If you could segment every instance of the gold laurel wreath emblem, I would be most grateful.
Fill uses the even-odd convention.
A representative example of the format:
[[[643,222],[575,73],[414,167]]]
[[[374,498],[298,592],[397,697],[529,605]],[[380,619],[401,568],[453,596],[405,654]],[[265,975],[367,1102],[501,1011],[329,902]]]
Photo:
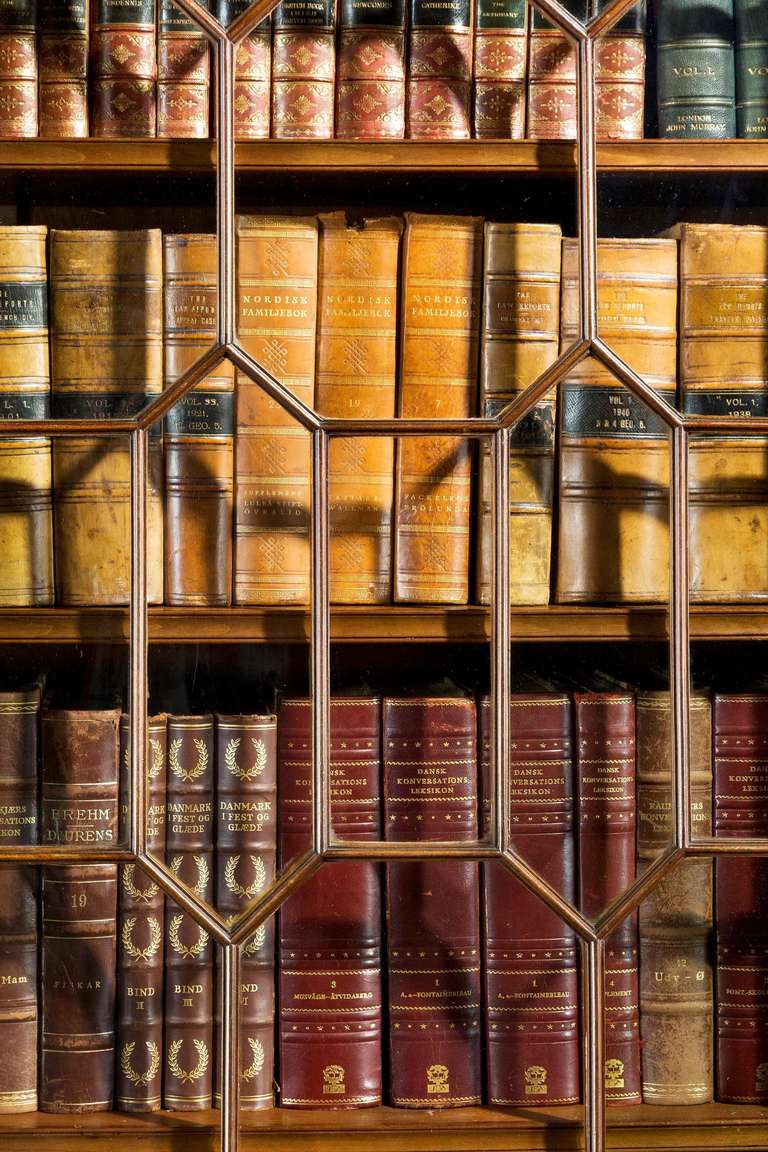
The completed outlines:
[[[135,864],[124,864],[122,872],[122,881],[124,890],[132,899],[142,902],[148,902],[154,898],[159,892],[159,888],[154,882],[150,882],[149,886],[145,889],[140,889],[134,884],[135,868]]]
[[[151,759],[151,763],[148,769],[148,775],[150,779],[156,779],[161,773],[163,768],[164,760],[163,750],[160,741],[154,738],[150,738],[149,743],[152,755]],[[124,753],[124,765],[126,772],[130,772],[130,750],[127,744]]]
[[[232,738],[227,744],[224,757],[226,767],[231,774],[242,781],[250,781],[260,776],[263,772],[267,763],[267,749],[263,741],[255,737],[250,738],[255,750],[255,757],[253,765],[247,769],[241,768],[237,762],[237,752],[241,743],[241,738]]]
[[[210,874],[210,869],[207,861],[204,856],[196,855],[192,857],[196,867],[198,878],[192,889],[197,896],[204,897]],[[180,867],[183,859],[180,855],[174,857],[169,866],[174,875],[178,878]]]
[[[158,919],[154,916],[146,917],[150,930],[150,939],[148,945],[143,949],[138,947],[133,941],[132,936],[137,917],[127,917],[122,925],[121,942],[124,950],[132,959],[147,962],[158,952],[162,939],[162,930]]]
[[[168,930],[169,942],[176,953],[186,959],[200,957],[208,941],[208,932],[200,927],[196,941],[189,946],[184,944],[179,937],[179,930],[184,918],[183,914],[177,914],[171,919]]]
[[[183,1039],[177,1039],[170,1044],[168,1051],[168,1067],[174,1077],[182,1083],[191,1083],[203,1076],[208,1067],[209,1057],[207,1046],[202,1040],[193,1039],[193,1044],[196,1050],[198,1058],[195,1067],[189,1070],[183,1069],[178,1062],[178,1055],[183,1043]]]
[[[243,1071],[241,1075],[241,1079],[248,1082],[256,1077],[262,1070],[265,1060],[264,1050],[261,1041],[257,1038],[248,1037],[248,1043],[251,1049],[253,1056],[250,1066]]]
[[[243,949],[245,955],[250,956],[254,955],[264,944],[266,937],[266,925],[263,924],[258,928],[249,942]]]
[[[225,867],[224,878],[227,889],[235,895],[242,898],[250,899],[263,889],[266,882],[266,868],[261,858],[256,856],[250,856],[255,875],[252,883],[246,887],[239,884],[236,878],[236,870],[241,856],[237,855],[229,858]]]
[[[208,765],[208,752],[203,738],[194,738],[193,742],[198,754],[197,762],[191,769],[184,769],[178,760],[179,752],[183,742],[183,737],[178,737],[171,742],[168,755],[171,771],[178,779],[188,782],[197,779],[203,775]]]
[[[150,1057],[149,1066],[145,1072],[139,1073],[133,1069],[131,1059],[135,1046],[135,1042],[129,1042],[124,1045],[121,1052],[121,1070],[124,1076],[133,1084],[137,1086],[147,1086],[155,1079],[160,1067],[160,1054],[157,1045],[154,1041],[144,1041]]]

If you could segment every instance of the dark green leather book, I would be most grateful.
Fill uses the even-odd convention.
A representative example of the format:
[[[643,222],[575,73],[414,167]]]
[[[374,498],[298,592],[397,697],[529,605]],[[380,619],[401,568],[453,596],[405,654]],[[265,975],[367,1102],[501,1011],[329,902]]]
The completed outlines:
[[[736,74],[736,115],[738,136],[745,138],[768,138],[768,6],[764,0],[735,0],[736,52],[735,58]]]
[[[728,138],[736,135],[733,0],[665,0],[659,5],[658,26],[658,60],[657,79],[659,136],[673,138]]]

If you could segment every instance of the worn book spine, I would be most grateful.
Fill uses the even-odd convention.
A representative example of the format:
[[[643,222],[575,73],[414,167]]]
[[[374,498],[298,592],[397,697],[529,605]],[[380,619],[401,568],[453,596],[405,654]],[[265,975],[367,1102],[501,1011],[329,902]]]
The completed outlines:
[[[66,1113],[109,1111],[113,1108],[115,1043],[117,865],[111,864],[44,866],[42,874],[42,902],[40,1111]],[[119,710],[85,711],[43,711],[41,724],[42,750],[41,828],[43,844],[114,848],[118,837],[119,782]]]
[[[277,721],[274,715],[219,715],[215,719],[216,785],[216,907],[229,926],[275,878],[277,816],[276,807],[277,747]],[[273,1035],[274,1029],[275,937],[273,917],[259,927],[242,948],[240,1004],[240,1107],[247,1111],[273,1107],[274,1069]],[[222,1086],[219,1082],[216,1095],[218,1103]]]
[[[0,13],[0,138],[16,138],[35,137],[38,133],[37,85],[38,81],[36,30],[37,0],[5,0]]]
[[[768,137],[768,67],[766,61],[766,51],[768,44],[768,22],[765,5],[759,0],[734,0],[735,33],[735,78],[737,135],[742,138],[761,139]]]
[[[660,881],[639,907],[640,1005],[643,1101],[663,1105],[693,1105],[713,1101],[713,977],[712,860],[704,858],[683,860]],[[638,868],[645,868],[672,845],[673,732],[670,694],[656,692],[638,694],[636,707],[637,753]],[[711,702],[706,694],[691,694],[690,705],[691,824],[695,835],[711,836],[712,821]]]
[[[479,865],[473,861],[424,861],[387,863],[387,883],[390,1103],[398,1107],[431,1108],[481,1104],[482,1040],[482,1000]],[[478,833],[478,782],[476,713],[474,701],[461,696],[422,698],[384,698],[382,731],[385,835],[389,841],[476,841]]]
[[[0,1064],[0,1113],[35,1112],[38,1106],[38,869],[6,863],[0,867],[0,1036],[6,1057]],[[36,844],[38,840],[38,727],[40,708],[40,687],[0,694],[0,845],[11,847]]]
[[[398,416],[466,418],[476,411],[482,252],[482,220],[478,218],[407,214],[403,249]],[[402,437],[396,450],[394,601],[466,604],[468,599],[472,445],[465,438],[435,437]]]
[[[499,862],[483,864],[485,937],[486,1065],[489,1103],[493,1105],[555,1105],[580,1102],[577,941],[574,933]],[[569,902],[576,904],[576,867],[573,794],[574,756],[572,708],[568,697],[552,694],[514,694],[510,705],[510,768],[512,779],[509,814],[514,850]],[[491,711],[487,697],[480,705],[480,739],[484,782],[490,779]]]
[[[311,443],[309,433],[256,383],[240,373],[237,379],[235,454],[234,595],[237,604],[308,604],[310,589],[310,509]],[[315,341],[317,310],[318,225],[315,217],[245,216],[238,219],[239,316],[238,335],[244,349],[305,405],[313,406],[315,390]]]
[[[595,42],[595,106],[597,139],[603,141],[642,140],[644,125],[646,39],[646,22],[645,3],[638,3],[605,34]],[[597,11],[606,6],[606,0],[600,0]]]
[[[270,87],[272,60],[272,17],[268,16],[237,46],[234,94],[234,113],[235,135],[237,139],[264,139],[270,136]],[[219,0],[218,19],[225,27],[250,7],[252,0]]]
[[[561,229],[555,224],[485,223],[483,297],[480,363],[480,414],[486,418],[498,415],[557,359],[560,310]],[[510,602],[514,604],[548,604],[550,596],[550,570],[554,476],[555,417],[557,390],[548,391],[511,431],[510,476]],[[493,562],[493,476],[490,445],[484,440],[480,446],[477,571],[477,599],[484,604],[490,604]]]
[[[406,128],[408,137],[414,139],[467,139],[471,135],[473,35],[472,0],[409,0],[409,22],[407,59]]]
[[[156,0],[91,0],[91,135],[97,137],[155,137],[156,131],[157,73],[156,40]]]
[[[210,54],[208,40],[198,25],[171,0],[158,0],[157,64],[157,136],[167,138],[207,138],[210,130]],[[210,1],[203,0],[203,6],[210,9]]]
[[[0,420],[46,419],[50,409],[50,383],[48,338],[48,301],[46,259],[47,228],[40,226],[9,226],[0,228]],[[32,434],[22,438],[0,439],[0,606],[45,606],[53,603],[53,542],[50,439]]]
[[[365,861],[342,861],[325,866],[282,905],[280,913],[280,1104],[292,1108],[355,1108],[382,1104],[382,981],[381,865]],[[374,697],[333,697],[330,704],[331,825],[338,836],[358,842],[381,839],[381,701]],[[312,847],[312,810],[311,768],[312,760],[311,702],[307,699],[284,699],[279,712],[279,817],[281,868]]]
[[[272,63],[272,137],[278,139],[332,139],[334,126],[335,48],[336,0],[281,0],[273,14]]]
[[[41,137],[56,138],[72,138],[87,137],[89,132],[88,95],[89,0],[38,0],[38,62],[39,76],[38,87],[39,133]]]
[[[228,361],[222,361],[211,374],[184,396],[166,415],[164,428],[165,470],[165,602],[175,606],[227,606],[232,600],[232,549],[234,426],[234,369]],[[216,239],[212,234],[165,235],[164,240],[164,337],[165,385],[167,389],[213,345],[216,334]]]
[[[160,231],[55,231],[51,233],[50,266],[51,296],[51,368],[53,416],[60,419],[135,416],[162,388],[162,243]],[[130,587],[130,448],[128,438],[73,437],[57,439],[53,447],[56,600],[65,605],[101,605],[128,603]],[[163,530],[161,441],[153,434],[149,448],[147,519],[147,584],[149,601],[158,604],[163,600],[162,542]]]
[[[528,7],[524,0],[476,0],[473,71],[473,134],[475,138],[523,139],[525,132],[527,45],[528,37]]]
[[[667,600],[669,579],[668,494],[670,464],[669,433],[663,421],[594,358],[587,358],[571,371],[561,387],[560,421],[561,441],[559,506],[559,539],[556,593],[559,602],[650,602]],[[601,239],[598,243],[597,265],[598,319],[601,336],[626,363],[670,403],[675,403],[677,306],[677,251],[670,239]],[[577,241],[568,239],[563,246],[561,350],[567,349],[578,335],[579,279]]]
[[[399,252],[402,223],[399,218],[371,218],[348,228],[344,212],[322,215],[319,257],[316,409],[326,417],[391,418],[396,414],[396,354]],[[329,452],[330,564],[330,600],[339,603],[389,603],[392,574],[392,515],[394,476],[394,443],[393,439],[356,437],[333,440]]]
[[[527,137],[534,140],[561,139],[575,139],[577,134],[577,69],[575,45],[537,10],[531,13],[531,25],[528,50]]]
[[[736,136],[735,91],[734,0],[666,0],[657,7],[657,92],[659,137],[675,138],[727,138]]]
[[[339,38],[336,91],[336,137],[340,139],[402,139],[405,132],[405,0],[341,0],[339,16]]]

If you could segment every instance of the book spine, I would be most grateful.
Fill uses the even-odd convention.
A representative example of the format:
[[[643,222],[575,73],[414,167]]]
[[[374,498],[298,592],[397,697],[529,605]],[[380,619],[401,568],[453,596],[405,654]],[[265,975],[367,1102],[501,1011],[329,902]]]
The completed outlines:
[[[209,136],[210,113],[210,56],[208,40],[196,23],[182,12],[172,0],[157,0],[159,5],[157,47],[157,136],[165,138],[205,138]]]
[[[768,24],[764,5],[754,0],[734,0],[735,31],[735,75],[737,135],[749,139],[762,139],[768,137],[768,68],[766,64],[766,43],[768,39]]]
[[[282,0],[275,9],[273,17],[272,58],[272,136],[277,139],[332,139],[334,127],[335,46],[335,0],[318,0],[314,4],[304,0]]]
[[[344,861],[322,869],[284,903],[280,913],[280,1102],[283,1107],[337,1109],[379,1105],[382,1101],[381,869],[374,862]],[[332,698],[330,706],[331,824],[338,835],[357,841],[380,839],[381,702],[376,698]],[[280,854],[283,869],[311,846],[312,810],[311,781],[312,745],[310,700],[287,699],[282,702],[279,719]]]
[[[165,470],[165,601],[171,606],[227,606],[232,600],[232,547],[234,428],[234,369],[228,361],[224,361],[177,404],[166,415],[164,428]],[[216,241],[214,235],[165,235],[164,337],[165,387],[169,387],[213,345],[216,333]]]
[[[701,858],[684,860],[658,883],[639,908],[640,1006],[643,1099],[647,1103],[666,1105],[693,1105],[713,1101],[713,1069],[712,860]],[[671,800],[673,732],[670,696],[665,693],[642,693],[637,698],[637,755],[638,865],[645,868],[668,848],[672,841],[672,805]],[[695,834],[711,836],[712,790],[711,738],[711,706],[708,696],[692,695],[690,706],[691,817]]]
[[[522,1106],[572,1104],[580,1100],[577,941],[574,934],[500,863],[484,863],[486,1062],[489,1104]],[[512,698],[510,717],[510,770],[514,782],[509,803],[514,850],[565,898],[575,904],[576,890],[575,841],[573,823],[573,742],[571,705],[567,696],[518,694]],[[480,734],[484,780],[489,778],[491,729],[490,702],[485,698],[480,707]]]
[[[38,80],[36,42],[36,0],[7,0],[0,15],[0,138],[17,138],[36,137],[38,132],[37,84]]]
[[[39,83],[38,87],[39,133],[41,137],[56,138],[80,138],[89,136],[88,93],[89,7],[88,0],[38,0],[38,55]]]
[[[557,359],[560,311],[561,231],[558,225],[486,223],[484,234],[484,265],[480,371],[480,413],[486,417],[495,417]],[[510,477],[510,602],[514,604],[548,604],[550,595],[550,569],[555,458],[554,451],[557,388],[547,392],[511,432]],[[493,560],[493,476],[490,445],[484,440],[480,448],[479,484],[477,597],[480,603],[490,604]]]
[[[42,929],[40,1111],[66,1113],[111,1111],[114,1091],[117,877],[117,866],[112,864],[45,866],[42,872]],[[95,845],[114,846],[118,838],[119,780],[119,711],[44,711],[42,715],[42,772],[41,823],[43,844]]]
[[[341,0],[336,103],[336,137],[340,139],[402,139],[405,133],[405,4],[403,0]]]
[[[275,879],[276,833],[277,720],[274,715],[217,715],[215,719],[216,747],[216,908],[229,924]],[[240,1107],[248,1111],[273,1107],[274,1055],[273,1051],[275,939],[273,918],[262,924],[243,946],[241,960],[240,1027]],[[217,1103],[222,1087],[218,1084]]]
[[[473,134],[475,138],[523,139],[525,133],[526,107],[526,71],[528,7],[524,0],[477,0],[475,15],[473,111]]]
[[[157,69],[155,20],[156,16],[156,0],[92,0],[91,43],[91,135],[95,137],[155,137],[156,131]]]
[[[408,65],[406,123],[408,137],[414,139],[468,139],[471,128],[473,37],[471,0],[409,0]]]
[[[595,105],[597,138],[600,142],[643,139],[644,121],[646,40],[645,33],[645,3],[640,3],[624,17],[605,35],[595,42]],[[606,6],[604,1],[597,8]]]
[[[352,228],[347,226],[344,212],[320,216],[316,407],[325,417],[392,418],[395,414],[398,265],[402,222],[396,218],[367,219]],[[391,595],[392,561],[392,515],[394,476],[394,443],[392,439],[359,437],[330,444],[329,469],[330,555],[330,600],[339,603],[388,603]]]
[[[390,1103],[401,1107],[434,1108],[481,1104],[481,1043],[482,1007],[479,866],[476,862],[422,860],[414,862],[391,862],[386,865],[390,1012]],[[476,841],[478,829],[478,789],[476,716],[474,700],[456,697],[385,698],[383,702],[383,761],[385,837],[389,840]]]
[[[668,539],[669,430],[662,420],[594,358],[585,359],[568,375],[561,389],[560,424],[561,436],[558,563],[556,591],[558,602],[653,602],[667,599],[669,578]],[[598,312],[600,329],[626,363],[670,403],[675,404],[677,301],[677,254],[674,240],[605,239],[598,242]],[[578,330],[579,272],[576,240],[563,241],[561,349],[569,348]]]
[[[535,140],[575,139],[577,135],[577,78],[576,48],[564,34],[536,10],[532,13],[528,61],[527,138]]]
[[[4,1052],[13,1055],[0,1063],[0,1113],[35,1112],[38,1106],[37,1078],[38,1056],[38,869],[4,863],[0,869],[0,1036]],[[40,688],[25,691],[0,693],[0,755],[3,765],[0,787],[0,843],[4,846],[35,845],[38,840],[38,723],[40,708]]]
[[[667,0],[659,6],[657,28],[657,91],[659,136],[675,138],[727,138],[736,136],[733,0]]]
[[[48,301],[46,259],[47,228],[40,226],[12,226],[0,228],[0,420],[47,419],[50,406],[50,382],[48,340]],[[53,604],[53,572],[51,472],[51,446],[48,437],[34,435],[0,441],[0,606],[45,606]]]
[[[596,917],[635,880],[636,782],[635,698],[613,693],[578,694],[574,695],[577,748],[577,808],[579,827],[579,907],[586,917]],[[607,1103],[630,1104],[641,1102],[637,913],[632,913],[606,941],[605,988],[605,1097]]]
[[[399,416],[408,417],[468,418],[476,409],[482,250],[482,221],[478,218],[406,214],[402,277]],[[394,601],[466,604],[469,591],[469,553],[472,451],[469,441],[450,437],[406,437],[398,442],[396,456],[396,498]]]
[[[237,604],[307,604],[310,596],[310,502],[311,450],[310,435],[256,383],[240,373],[237,379],[235,454],[234,597]],[[315,386],[315,342],[317,305],[318,227],[315,217],[245,217],[238,219],[239,301],[239,338],[244,349],[307,406],[313,406]]]
[[[270,134],[270,100],[272,57],[272,16],[267,16],[249,36],[238,45],[236,56],[234,96],[234,113],[235,133],[236,139],[267,139]],[[250,6],[251,0],[219,0],[219,20],[225,27]]]
[[[160,231],[55,231],[51,233],[50,270],[51,292],[51,367],[53,416],[65,418],[134,416],[162,388],[162,244]],[[77,437],[56,440],[53,450],[57,602],[69,605],[128,604],[130,587],[130,455],[128,439]],[[160,437],[152,436],[149,454],[148,485],[147,573],[149,602],[162,603],[162,458]]]

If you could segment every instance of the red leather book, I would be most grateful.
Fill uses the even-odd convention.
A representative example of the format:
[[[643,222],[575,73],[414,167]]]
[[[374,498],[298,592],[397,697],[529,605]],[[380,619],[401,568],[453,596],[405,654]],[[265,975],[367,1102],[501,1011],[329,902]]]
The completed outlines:
[[[631,694],[607,693],[578,693],[574,696],[577,748],[576,752],[577,804],[579,831],[579,901],[582,914],[594,918],[634,880],[636,873],[636,765],[635,700]],[[626,1104],[641,1102],[637,913],[626,919],[606,942],[605,1001],[606,1040],[605,1059],[605,1096],[607,1103]]]
[[[39,133],[41,137],[56,138],[79,138],[88,136],[88,97],[87,82],[89,39],[88,30],[88,0],[38,0],[38,95]]]
[[[280,1103],[286,1108],[351,1108],[382,1103],[382,1011],[380,866],[372,862],[348,861],[326,865],[283,904],[280,914]],[[342,837],[357,840],[380,838],[380,799],[381,701],[377,698],[350,697],[331,700],[331,797],[333,829]],[[285,699],[279,712],[279,811],[281,863],[283,867],[311,846],[311,705],[307,699]]]
[[[36,0],[6,0],[0,12],[0,138],[12,138],[35,137],[38,132],[37,99],[36,10]]]
[[[207,138],[210,131],[210,54],[208,40],[199,27],[171,0],[157,0],[159,6],[157,48],[157,136],[165,138]],[[211,3],[203,0],[203,6],[209,8]]]
[[[336,102],[336,137],[342,139],[401,139],[405,132],[405,0],[341,0]]]
[[[748,857],[735,858],[715,857],[716,1003],[716,1099],[725,1103],[768,1103],[768,859]],[[768,832],[768,695],[762,694],[715,695],[713,713],[714,792],[714,825],[716,837],[764,837]]]
[[[415,139],[464,139],[470,137],[471,115],[472,42],[471,0],[410,0],[410,22],[407,59],[408,67],[406,123],[408,137]]]
[[[241,44],[237,48],[234,93],[234,112],[235,134],[237,139],[267,139],[270,134],[270,82],[272,62],[272,19],[268,15]],[[253,0],[219,0],[218,20],[225,26],[250,7]]]
[[[645,4],[641,2],[617,22],[608,34],[598,39],[595,44],[595,94],[597,139],[604,141],[642,139],[644,124],[645,72],[646,45],[645,36]]]
[[[155,0],[92,0],[91,51],[91,135],[95,137],[154,137],[156,133],[156,104],[157,74],[155,22],[156,8]]]
[[[475,12],[474,63],[474,98],[473,135],[478,138],[522,139],[525,131],[527,30],[529,11],[526,0],[477,0]]]
[[[274,9],[272,53],[272,137],[279,139],[329,139],[333,137],[334,119],[335,40],[335,0],[319,0],[311,5],[302,0],[284,0]]]
[[[479,865],[474,862],[425,860],[387,863],[387,898],[390,1017],[390,1102],[398,1107],[434,1108],[481,1103],[481,1027],[482,1011]],[[455,695],[423,698],[385,698],[383,702],[384,821],[388,841],[421,840],[475,841],[478,834],[477,716],[473,700]]]
[[[486,1051],[488,1098],[490,1104],[527,1106],[577,1103],[580,1099],[577,941],[573,932],[502,865],[492,862],[484,864]],[[512,697],[510,719],[511,823],[514,847],[524,860],[564,897],[575,904],[576,882],[573,788],[574,753],[571,703],[567,696],[548,694],[520,694]],[[484,782],[490,778],[491,711],[488,699],[482,700],[480,712],[480,731]]]
[[[548,21],[539,11],[532,12],[528,63],[527,137],[535,140],[558,139],[575,139],[577,134],[576,48],[563,33]]]
[[[40,1073],[40,1111],[66,1113],[108,1111],[113,1107],[117,878],[117,866],[110,863],[44,867],[42,885],[42,950],[41,969],[42,1047]],[[118,837],[119,711],[51,711],[42,713],[42,843],[113,847]]]

